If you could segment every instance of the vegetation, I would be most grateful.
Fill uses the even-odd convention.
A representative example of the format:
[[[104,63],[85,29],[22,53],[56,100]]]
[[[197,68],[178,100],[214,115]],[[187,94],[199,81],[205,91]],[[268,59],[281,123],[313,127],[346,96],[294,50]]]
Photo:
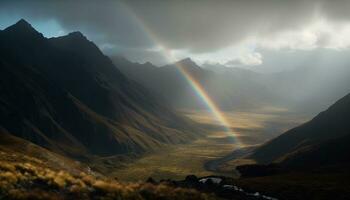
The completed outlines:
[[[28,157],[24,157],[14,154],[1,151],[0,172],[0,199],[50,199],[54,200],[65,199],[102,199],[106,200],[111,199],[141,200],[146,199],[160,199],[165,200],[170,199],[187,200],[185,199],[206,200],[214,199],[214,196],[197,192],[196,190],[177,188],[172,187],[165,184],[154,185],[150,183],[123,183],[94,174],[82,172],[78,173],[69,173],[66,171],[53,169],[46,166],[44,162],[38,159]]]
[[[211,160],[216,160],[231,153],[237,147],[233,142],[233,135],[228,135],[212,116],[211,113],[195,111],[185,113],[191,119],[207,127],[208,134],[204,137],[198,139],[188,144],[169,145],[161,150],[147,154],[136,160],[126,160],[114,159],[110,157],[106,160],[100,160],[94,161],[89,165],[99,172],[110,175],[124,181],[131,181],[146,180],[150,175],[157,180],[164,179],[183,179],[190,174],[195,174],[198,176],[218,175],[231,176],[235,174],[233,170],[237,164],[247,164],[247,161],[236,163],[219,163],[218,167],[220,172],[214,172],[205,167],[205,163]],[[286,113],[277,114],[270,112],[251,113],[245,112],[239,112],[239,114],[225,113],[225,117],[231,123],[236,136],[240,138],[242,143],[246,145],[255,145],[264,142],[268,137],[266,136],[268,132],[287,129],[297,123],[301,120],[297,116]],[[268,124],[268,128],[263,127]],[[120,163],[124,164],[120,168]],[[284,117],[277,117],[281,115]]]

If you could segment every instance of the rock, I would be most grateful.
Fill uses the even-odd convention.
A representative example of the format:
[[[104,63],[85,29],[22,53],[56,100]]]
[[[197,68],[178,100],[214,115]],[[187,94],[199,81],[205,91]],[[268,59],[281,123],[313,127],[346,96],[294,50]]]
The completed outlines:
[[[186,175],[185,181],[191,183],[198,183],[198,180],[197,176],[193,175],[188,175],[187,177]]]
[[[149,177],[146,182],[149,183],[154,184],[158,183],[151,177]]]

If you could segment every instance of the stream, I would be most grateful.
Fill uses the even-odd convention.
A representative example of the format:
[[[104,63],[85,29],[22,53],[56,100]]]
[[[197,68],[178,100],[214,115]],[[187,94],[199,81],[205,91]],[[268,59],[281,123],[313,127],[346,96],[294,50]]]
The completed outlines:
[[[240,158],[252,152],[255,147],[248,147],[244,148],[238,149],[227,155],[221,158],[209,161],[204,164],[204,168],[209,171],[215,172],[219,171],[219,166],[224,163],[234,159]],[[277,198],[265,195],[258,192],[249,192],[244,190],[244,189],[234,185],[233,185],[226,184],[221,186],[223,191],[227,193],[240,193],[246,196],[250,199],[257,199],[274,200],[278,200]],[[199,182],[204,183],[210,179],[213,183],[218,185],[221,183],[222,179],[221,177],[210,176],[210,177],[203,178],[199,180]]]
[[[206,177],[199,179],[199,182],[203,184],[206,184],[209,179],[213,184],[214,184],[220,187],[219,188],[218,190],[221,192],[217,192],[217,195],[222,196],[225,198],[227,197],[228,199],[232,194],[232,196],[238,193],[241,194],[249,199],[257,199],[274,200],[278,200],[278,198],[277,198],[262,194],[263,193],[246,191],[244,189],[237,186],[236,185],[224,184],[221,185],[222,180],[223,181],[221,177],[217,176],[209,176],[211,177]]]

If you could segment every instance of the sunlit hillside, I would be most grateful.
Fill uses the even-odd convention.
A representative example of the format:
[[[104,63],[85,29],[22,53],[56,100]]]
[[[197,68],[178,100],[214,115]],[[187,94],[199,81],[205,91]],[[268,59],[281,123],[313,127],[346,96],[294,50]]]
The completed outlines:
[[[35,145],[13,137],[2,132],[0,152],[0,199],[50,199],[54,200],[63,199],[123,199],[130,200],[163,199],[199,199],[203,200],[216,199],[210,195],[202,194],[194,190],[174,188],[166,185],[154,185],[150,183],[126,183],[120,182],[116,179],[92,172],[89,168],[74,161],[46,151]]]

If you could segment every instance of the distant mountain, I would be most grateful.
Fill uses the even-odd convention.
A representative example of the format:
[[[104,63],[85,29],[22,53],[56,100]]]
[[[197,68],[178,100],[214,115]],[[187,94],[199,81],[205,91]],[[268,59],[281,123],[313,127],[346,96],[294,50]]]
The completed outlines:
[[[188,81],[178,69],[180,66],[197,82],[201,85],[221,109],[226,110],[239,109],[243,108],[248,109],[253,109],[257,107],[273,103],[276,98],[274,94],[270,91],[266,85],[261,84],[263,76],[257,73],[247,70],[237,68],[217,67],[221,70],[214,70],[208,66],[207,68],[200,67],[193,61],[189,58],[181,60],[173,64],[160,67],[156,67],[149,63],[142,64],[134,63],[128,65],[124,65],[125,59],[116,56],[112,60],[118,68],[130,78],[140,83],[163,99],[171,103],[174,108],[189,108],[196,109],[205,107],[201,99],[196,95]]]
[[[212,71],[218,73],[232,73],[247,76],[253,76],[258,77],[263,75],[260,73],[255,72],[250,70],[238,67],[227,67],[226,65],[220,64],[214,64],[204,63],[201,67],[207,70]]]
[[[257,149],[255,151],[250,157],[256,160],[260,163],[271,163],[273,162],[295,167],[332,165],[350,163],[350,157],[348,153],[350,150],[349,141],[350,143],[350,125],[349,121],[350,117],[350,94],[348,94],[327,109],[326,111],[322,112],[310,121],[300,126],[290,130],[278,137],[274,139]]]
[[[218,63],[205,63],[201,65],[201,67],[207,70],[209,70],[215,72],[224,72],[228,70],[230,70],[228,69],[230,68],[225,65]]]
[[[203,103],[196,95],[193,91],[190,85],[185,78],[177,68],[180,64],[187,71],[192,75],[196,77],[197,81],[204,82],[209,73],[198,66],[194,62],[188,58],[180,61],[172,65],[167,65],[162,67],[158,67],[154,66],[150,63],[141,64],[133,63],[125,66],[125,59],[120,57],[114,57],[112,59],[115,65],[127,76],[131,79],[137,81],[148,89],[152,92],[158,97],[159,101],[165,101],[170,103],[173,107],[178,108],[199,108],[204,107]]]
[[[163,102],[159,101],[142,86],[124,76],[102,52],[95,45],[78,31],[62,37],[48,39],[38,32],[25,20],[20,21],[0,32],[0,126],[15,136],[29,141],[58,153],[84,159],[87,155],[99,155],[103,156],[128,153],[139,153],[156,149],[164,144],[179,143],[187,142],[197,136],[197,129],[194,123],[176,113]]]
[[[235,110],[239,109],[250,110],[255,110],[264,107],[279,107],[286,108],[292,111],[305,113],[309,115],[314,115],[320,110],[326,109],[328,105],[346,94],[350,81],[350,69],[346,63],[342,63],[334,66],[328,62],[324,63],[320,63],[320,66],[301,66],[291,70],[282,71],[277,73],[260,73],[246,69],[237,67],[228,67],[224,65],[205,63],[200,67],[188,58],[183,61],[181,65],[190,71],[194,69],[194,77],[202,86],[219,107],[224,110]],[[130,78],[140,83],[151,91],[169,102],[176,108],[190,108],[195,109],[205,107],[191,89],[188,83],[181,73],[176,69],[175,64],[161,67],[154,66],[150,63],[141,64],[135,63],[123,64],[125,59],[118,57],[113,57],[112,59],[116,66]],[[318,101],[314,101],[315,97]]]

